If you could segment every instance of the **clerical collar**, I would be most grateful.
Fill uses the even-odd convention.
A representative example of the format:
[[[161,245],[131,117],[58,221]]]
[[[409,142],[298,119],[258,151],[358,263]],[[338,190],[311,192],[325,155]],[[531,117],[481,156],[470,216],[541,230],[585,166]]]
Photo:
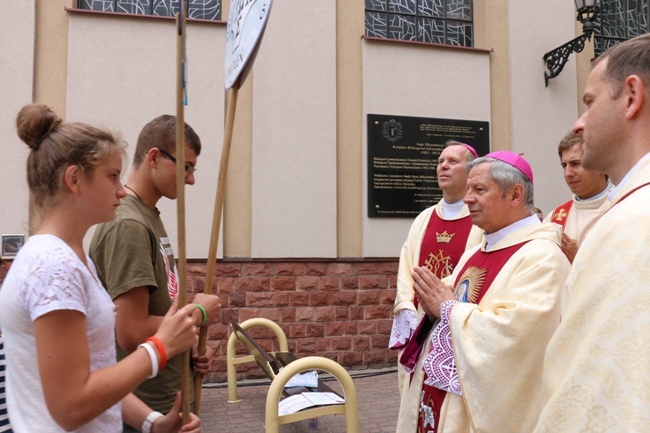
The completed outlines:
[[[464,203],[462,199],[454,203],[448,203],[443,197],[443,215],[445,219],[450,219],[455,217],[461,213],[464,205]]]
[[[640,159],[627,173],[624,177],[609,193],[608,200],[611,200],[628,180],[631,178],[634,173],[640,169],[640,168],[650,156],[650,153],[648,153]]]
[[[605,187],[603,191],[602,191],[596,195],[589,198],[583,199],[582,199],[576,195],[575,197],[576,201],[583,202],[587,202],[597,200],[603,196],[604,195],[608,193],[608,190],[610,187],[609,181]]]
[[[532,214],[531,216],[524,218],[513,223],[493,233],[489,234],[484,234],[486,241],[486,245],[485,250],[488,251],[490,250],[491,246],[495,245],[504,238],[509,235],[525,227],[533,225],[540,225],[541,223],[539,219],[536,214]]]

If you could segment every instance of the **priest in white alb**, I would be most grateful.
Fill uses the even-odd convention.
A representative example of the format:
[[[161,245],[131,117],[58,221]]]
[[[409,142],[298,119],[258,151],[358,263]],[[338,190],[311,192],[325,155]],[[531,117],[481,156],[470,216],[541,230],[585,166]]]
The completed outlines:
[[[650,431],[650,86],[650,34],[645,34],[614,46],[597,58],[588,79],[583,98],[588,109],[574,125],[573,131],[586,139],[582,163],[586,169],[606,173],[615,186],[611,193],[611,207],[595,224],[579,249],[562,296],[562,321],[549,345],[545,360],[544,377],[546,403],[534,433],[576,432],[639,433]]]
[[[399,351],[398,357],[412,336],[422,312],[418,307],[418,300],[414,293],[412,272],[415,266],[427,266],[439,279],[451,275],[461,256],[467,248],[475,246],[480,242],[482,233],[472,222],[467,206],[462,202],[466,190],[467,174],[466,165],[479,155],[471,145],[455,141],[448,141],[437,159],[436,172],[438,181],[443,197],[437,204],[426,209],[417,216],[411,226],[406,240],[401,249],[397,279],[397,288],[393,312],[393,324],[389,342],[390,349]],[[406,381],[404,369],[398,366],[398,384],[400,393]]]

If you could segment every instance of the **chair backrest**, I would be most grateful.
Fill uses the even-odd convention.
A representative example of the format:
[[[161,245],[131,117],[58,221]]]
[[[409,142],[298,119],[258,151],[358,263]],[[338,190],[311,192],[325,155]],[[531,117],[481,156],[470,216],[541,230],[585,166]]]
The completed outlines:
[[[242,333],[241,330],[246,331],[254,327],[262,327],[272,332],[275,337],[275,341],[279,347],[279,352],[284,353],[288,352],[288,342],[283,330],[278,324],[268,319],[262,318],[252,318],[238,324],[232,323],[238,327],[231,326],[232,331],[229,335],[227,345],[227,366],[228,388],[228,402],[233,403],[240,401],[237,395],[237,373],[236,366],[242,364],[254,362],[260,363],[260,358],[255,358],[254,354],[244,355],[237,355],[237,346],[238,342],[255,341],[252,337],[246,337],[246,333]],[[269,373],[276,371],[280,371],[278,365],[273,365],[269,362],[265,373],[270,377],[275,377]],[[264,353],[268,353],[263,349],[260,351],[257,347],[258,356],[264,357]],[[260,365],[267,365],[268,358],[264,358],[266,361]],[[252,344],[246,347],[251,351]],[[234,332],[237,328],[240,332]],[[238,337],[243,337],[241,341]]]
[[[331,414],[346,414],[346,433],[359,433],[359,424],[358,401],[356,389],[352,379],[347,371],[335,361],[319,356],[309,356],[295,361],[286,366],[272,382],[267,394],[265,415],[266,433],[279,433],[280,425]],[[283,389],[291,377],[303,371],[312,369],[322,370],[334,375],[343,388],[345,403],[341,405],[320,406],[309,408],[299,412],[280,416],[278,406]]]
[[[279,367],[277,360],[255,341],[250,334],[236,323],[231,323],[233,331],[236,335],[238,340],[244,344],[255,358],[256,361],[265,372],[269,378],[273,379],[279,372],[280,365]]]

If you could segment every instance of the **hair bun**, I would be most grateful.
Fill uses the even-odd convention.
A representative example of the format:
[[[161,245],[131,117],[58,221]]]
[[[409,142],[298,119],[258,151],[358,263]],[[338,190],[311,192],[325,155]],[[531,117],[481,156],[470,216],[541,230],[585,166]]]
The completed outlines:
[[[43,141],[58,125],[62,123],[62,119],[51,109],[47,105],[41,104],[30,104],[23,107],[17,115],[16,124],[19,137],[34,151],[38,149]]]

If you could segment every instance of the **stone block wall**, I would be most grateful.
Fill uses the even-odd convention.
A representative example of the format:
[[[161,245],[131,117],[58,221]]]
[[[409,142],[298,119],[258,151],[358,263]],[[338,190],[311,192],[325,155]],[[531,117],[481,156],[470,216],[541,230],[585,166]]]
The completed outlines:
[[[3,282],[9,269],[12,262],[12,261],[0,259],[0,284],[1,286]]]
[[[215,350],[211,374],[207,377],[208,382],[226,382],[226,347],[232,321],[240,323],[250,318],[263,317],[279,324],[287,336],[290,351],[301,357],[317,355],[332,359],[349,370],[387,367],[396,365],[396,352],[387,349],[392,322],[392,308],[396,291],[396,279],[398,263],[396,259],[299,261],[218,260],[215,270],[213,293],[219,295],[222,306],[221,324],[210,326],[207,344]],[[189,296],[205,291],[206,261],[188,261],[186,266]],[[255,328],[251,335],[268,351],[279,350],[273,335],[267,331]],[[259,378],[265,376],[255,362],[238,366],[238,378]],[[12,261],[0,261],[0,285],[4,279]],[[237,352],[246,353],[242,345]]]
[[[300,357],[318,355],[332,359],[348,369],[379,368],[396,365],[396,352],[387,349],[392,322],[392,307],[394,302],[398,262],[394,259],[350,261],[337,260],[307,261],[219,260],[216,266],[213,293],[219,295],[222,306],[221,324],[210,326],[207,344],[215,350],[209,382],[226,382],[226,352],[230,323],[260,317],[271,320],[279,324],[287,336],[290,351]],[[188,261],[186,266],[189,294],[204,292],[206,270],[206,262]],[[268,351],[279,350],[270,332],[258,329],[252,332],[253,337]],[[238,378],[263,378],[260,367],[254,363],[238,366]],[[247,353],[240,344],[239,353]]]

